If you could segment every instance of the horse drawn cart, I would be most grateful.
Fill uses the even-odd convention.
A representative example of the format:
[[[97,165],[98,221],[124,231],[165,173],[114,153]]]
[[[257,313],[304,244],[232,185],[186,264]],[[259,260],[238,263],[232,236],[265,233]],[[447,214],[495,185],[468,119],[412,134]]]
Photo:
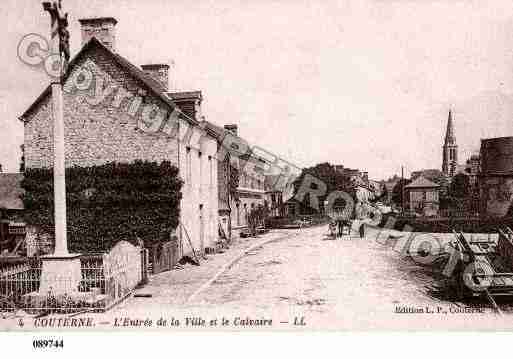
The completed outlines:
[[[334,239],[346,236],[350,237],[353,223],[352,217],[350,212],[345,210],[337,210],[336,208],[331,211],[327,212],[327,214],[331,219],[329,226],[329,236]]]

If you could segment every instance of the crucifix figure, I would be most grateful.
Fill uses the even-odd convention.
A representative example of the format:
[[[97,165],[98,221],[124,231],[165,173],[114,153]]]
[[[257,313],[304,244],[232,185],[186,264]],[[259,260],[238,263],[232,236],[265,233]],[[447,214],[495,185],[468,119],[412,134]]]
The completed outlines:
[[[64,13],[62,9],[62,0],[51,2],[43,2],[43,9],[49,13],[51,17],[51,36],[52,42],[57,39],[54,38],[58,36],[58,48],[59,56],[64,58],[64,62],[63,70],[69,60],[70,56],[69,42],[68,19],[68,12]]]

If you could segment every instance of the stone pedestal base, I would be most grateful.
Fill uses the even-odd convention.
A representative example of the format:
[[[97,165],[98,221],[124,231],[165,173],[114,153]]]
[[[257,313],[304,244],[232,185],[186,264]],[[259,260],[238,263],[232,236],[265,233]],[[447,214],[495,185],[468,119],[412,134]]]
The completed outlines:
[[[50,292],[56,296],[65,294],[70,295],[78,292],[78,287],[81,280],[81,269],[80,254],[70,254],[68,255],[60,256],[52,255],[42,257],[42,270],[39,290],[39,294],[46,295]]]

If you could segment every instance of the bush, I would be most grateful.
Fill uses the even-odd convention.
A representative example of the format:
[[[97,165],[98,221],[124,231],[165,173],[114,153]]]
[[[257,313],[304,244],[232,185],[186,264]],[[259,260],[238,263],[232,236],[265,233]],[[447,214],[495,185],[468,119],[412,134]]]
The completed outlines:
[[[125,240],[137,245],[137,237],[141,238],[148,247],[168,236],[178,226],[182,182],[178,176],[178,168],[165,161],[159,164],[152,162],[136,161],[130,164],[110,163],[99,166],[66,168],[66,187],[68,246],[71,252],[88,253],[109,250],[120,240]],[[53,169],[26,169],[22,187],[26,190],[23,199],[25,210],[25,220],[27,224],[34,225],[54,236]]]

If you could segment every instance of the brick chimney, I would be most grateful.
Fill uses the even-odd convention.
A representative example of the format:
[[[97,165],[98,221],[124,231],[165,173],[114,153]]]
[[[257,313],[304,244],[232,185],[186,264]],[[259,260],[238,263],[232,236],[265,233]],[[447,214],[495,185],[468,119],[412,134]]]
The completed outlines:
[[[224,125],[224,128],[229,131],[233,133],[234,135],[238,136],[238,125],[234,124],[226,124],[228,125]]]
[[[165,91],[169,91],[169,70],[170,66],[166,64],[146,64],[141,66],[142,70],[147,74],[157,81],[164,87]]]
[[[115,27],[117,23],[117,20],[111,17],[102,17],[98,18],[78,19],[81,25],[82,41],[82,47],[93,37],[100,41],[101,43],[112,51],[116,51],[115,44],[115,40],[116,36],[115,31]]]
[[[181,92],[166,92],[167,96],[172,99],[174,103],[178,106],[178,108],[188,116],[199,121],[203,120],[202,112],[201,108],[202,98],[203,100],[201,91],[183,91]]]

